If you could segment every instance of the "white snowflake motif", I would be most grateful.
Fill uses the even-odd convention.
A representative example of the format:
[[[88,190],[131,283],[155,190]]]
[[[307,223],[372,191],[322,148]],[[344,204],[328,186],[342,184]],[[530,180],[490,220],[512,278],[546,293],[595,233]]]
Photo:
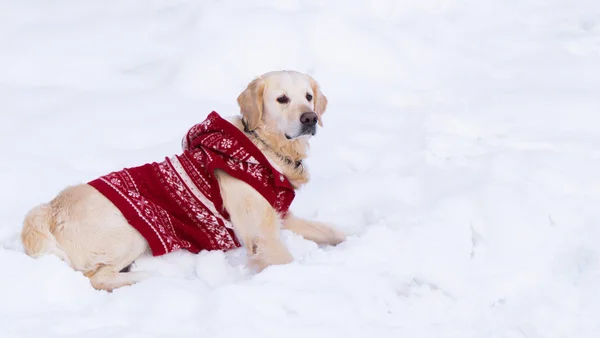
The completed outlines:
[[[262,172],[258,169],[257,168],[253,168],[248,171],[248,172],[251,176],[259,180],[259,181],[263,181],[264,184],[263,176]]]
[[[227,160],[227,163],[228,167],[232,169],[243,170],[243,163],[242,163],[230,158],[230,159]]]
[[[137,199],[140,198],[140,194],[135,191],[128,190],[127,192],[128,196],[132,197]]]
[[[224,149],[230,149],[233,145],[233,141],[230,139],[223,139],[221,142],[220,146]]]

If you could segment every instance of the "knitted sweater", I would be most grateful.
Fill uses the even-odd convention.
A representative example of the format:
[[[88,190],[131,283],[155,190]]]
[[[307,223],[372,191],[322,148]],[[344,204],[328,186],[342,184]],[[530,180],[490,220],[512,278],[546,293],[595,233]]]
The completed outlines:
[[[276,211],[285,216],[295,196],[294,190],[288,179],[269,164],[268,160],[244,133],[213,111],[203,122],[192,127],[182,141],[183,153],[171,156],[159,163],[155,162],[110,173],[87,183],[109,199],[121,212],[130,224],[148,241],[154,257],[183,248],[195,254],[202,250],[227,250],[241,246],[233,231],[229,215],[224,207],[217,179],[213,173],[218,168],[250,185],[266,199]]]

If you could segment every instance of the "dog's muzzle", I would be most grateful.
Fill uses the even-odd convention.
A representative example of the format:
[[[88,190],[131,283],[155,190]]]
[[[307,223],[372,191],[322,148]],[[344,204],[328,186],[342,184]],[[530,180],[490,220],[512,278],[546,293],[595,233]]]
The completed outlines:
[[[315,135],[316,133],[316,126],[318,121],[318,117],[316,113],[312,112],[305,112],[300,116],[301,128],[300,135]]]

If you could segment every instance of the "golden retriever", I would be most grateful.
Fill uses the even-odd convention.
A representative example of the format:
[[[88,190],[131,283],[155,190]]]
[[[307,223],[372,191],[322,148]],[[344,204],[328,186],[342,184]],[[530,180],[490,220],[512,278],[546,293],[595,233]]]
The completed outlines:
[[[142,271],[129,272],[125,269],[139,257],[149,252],[150,248],[146,239],[130,225],[122,213],[102,194],[87,183],[64,188],[51,202],[34,207],[25,217],[21,237],[26,254],[34,258],[44,254],[55,254],[76,270],[82,272],[96,289],[110,291],[116,288],[137,283],[150,275]],[[230,116],[226,119],[252,141],[273,166],[289,180],[294,189],[298,189],[309,181],[309,174],[304,164],[299,165],[306,156],[310,138],[316,133],[317,125],[323,126],[322,118],[327,106],[327,99],[314,79],[309,75],[293,71],[273,71],[254,79],[237,98],[241,115]],[[283,217],[250,185],[218,169],[215,173],[224,207],[229,214],[235,235],[246,250],[250,263],[259,271],[271,265],[288,263],[294,260],[280,238],[280,228],[288,229],[316,243],[335,245],[345,240],[345,234],[331,226],[299,218],[289,212]]]

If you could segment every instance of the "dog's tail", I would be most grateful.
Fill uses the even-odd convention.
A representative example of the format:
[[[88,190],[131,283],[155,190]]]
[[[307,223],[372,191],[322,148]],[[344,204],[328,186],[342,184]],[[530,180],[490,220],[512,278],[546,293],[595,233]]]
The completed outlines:
[[[25,217],[21,234],[21,238],[26,254],[32,257],[38,257],[44,254],[54,254],[64,261],[70,264],[70,260],[66,254],[59,246],[59,244],[51,231],[55,220],[52,214],[52,207],[48,204],[42,204],[32,209]]]

